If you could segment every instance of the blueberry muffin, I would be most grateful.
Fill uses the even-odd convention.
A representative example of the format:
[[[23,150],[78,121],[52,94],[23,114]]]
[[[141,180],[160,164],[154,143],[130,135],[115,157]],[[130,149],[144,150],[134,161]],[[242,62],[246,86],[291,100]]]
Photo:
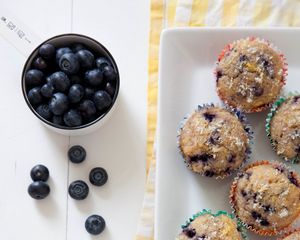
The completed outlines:
[[[242,240],[247,238],[245,234],[241,225],[234,220],[233,216],[229,215],[225,212],[218,212],[217,214],[213,214],[209,211],[203,210],[203,211],[195,215],[188,221],[186,225],[182,226],[182,232],[177,236],[176,240],[220,240]]]
[[[251,131],[249,127],[245,122],[245,117],[240,113],[212,105],[206,105],[201,107],[185,120],[179,132],[178,141],[180,151],[189,169],[197,173],[210,177],[223,177],[227,176],[233,171],[238,169],[246,160],[250,152],[249,147],[250,143]]]
[[[266,127],[267,133],[270,139],[272,145],[278,155],[282,157],[286,160],[289,160],[294,162],[298,162],[300,158],[300,95],[295,95],[297,96],[292,96],[286,99],[281,97],[274,105],[268,117]]]
[[[250,165],[239,174],[232,185],[230,198],[232,206],[237,217],[251,230],[261,235],[276,235],[287,229],[297,218],[300,213],[300,184],[298,176],[295,171],[291,171],[284,165],[276,162],[260,161]]]
[[[281,240],[300,240],[300,229],[296,230],[284,236],[285,237],[278,239]]]
[[[237,108],[245,112],[260,112],[274,102],[280,93],[285,81],[286,71],[286,66],[284,57],[269,43],[263,40],[256,38],[248,38],[236,41],[231,44],[227,45],[218,58],[216,69],[216,84],[219,97],[228,105],[232,107]]]

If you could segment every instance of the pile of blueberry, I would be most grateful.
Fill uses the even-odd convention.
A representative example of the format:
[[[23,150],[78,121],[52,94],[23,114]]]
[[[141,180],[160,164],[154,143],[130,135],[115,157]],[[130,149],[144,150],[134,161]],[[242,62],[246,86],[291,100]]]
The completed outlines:
[[[50,192],[50,187],[46,182],[49,177],[49,172],[48,168],[43,165],[37,165],[32,168],[30,175],[34,182],[29,185],[28,190],[29,195],[33,198],[39,200],[46,198]],[[69,186],[68,190],[70,197],[76,200],[84,200],[88,196],[89,192],[89,187],[83,180],[77,180],[72,182]],[[101,216],[97,215],[91,215],[86,219],[85,226],[87,232],[93,235],[97,235],[102,233],[106,225],[105,220]],[[108,175],[105,169],[100,167],[96,167],[91,170],[89,174],[89,179],[91,184],[97,186],[102,186],[106,183],[108,179]],[[70,161],[76,164],[82,163],[86,157],[86,151],[82,146],[76,145],[70,148],[68,152],[68,157]]]
[[[39,48],[37,57],[32,62],[30,68],[25,74],[25,85],[27,97],[31,105],[40,116],[56,125],[73,128],[87,124],[95,120],[107,111],[113,103],[114,96],[116,92],[118,77],[115,69],[109,59],[93,51],[83,44],[78,43],[68,46],[57,48],[50,43],[46,43]]]

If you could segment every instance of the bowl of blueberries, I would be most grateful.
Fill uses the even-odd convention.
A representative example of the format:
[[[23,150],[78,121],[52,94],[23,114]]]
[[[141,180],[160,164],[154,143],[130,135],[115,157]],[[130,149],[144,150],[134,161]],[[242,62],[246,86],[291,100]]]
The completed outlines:
[[[25,64],[22,75],[22,89],[25,100],[29,108],[41,122],[51,129],[59,133],[67,135],[80,135],[90,133],[99,127],[109,118],[115,107],[120,85],[120,80],[117,66],[110,52],[101,44],[97,41],[87,36],[76,34],[64,34],[50,38],[38,46],[30,55]]]

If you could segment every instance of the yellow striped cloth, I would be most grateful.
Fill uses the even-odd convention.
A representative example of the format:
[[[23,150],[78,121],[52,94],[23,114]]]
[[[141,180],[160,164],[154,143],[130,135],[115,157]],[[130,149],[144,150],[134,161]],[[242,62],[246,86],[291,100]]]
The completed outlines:
[[[151,23],[150,38],[149,61],[148,103],[148,126],[147,149],[147,163],[148,177],[143,207],[140,220],[137,231],[136,240],[154,240],[154,219],[155,177],[155,162],[154,145],[157,114],[157,91],[158,69],[158,54],[160,35],[162,29],[177,26],[273,26],[300,26],[300,0],[151,0]]]

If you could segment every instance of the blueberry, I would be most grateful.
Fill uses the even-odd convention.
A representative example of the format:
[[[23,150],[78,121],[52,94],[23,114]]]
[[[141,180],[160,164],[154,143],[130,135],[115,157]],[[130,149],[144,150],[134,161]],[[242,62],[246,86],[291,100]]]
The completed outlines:
[[[51,118],[53,119],[51,120],[53,124],[59,125],[60,126],[64,125],[63,118],[61,115],[55,115]]]
[[[43,105],[39,105],[36,110],[37,113],[43,118],[47,120],[48,120],[52,117],[52,113],[49,108],[49,105],[47,104],[41,104]]]
[[[59,48],[56,52],[56,63],[59,63],[60,58],[66,53],[72,53],[72,50],[70,48],[66,47],[62,48]]]
[[[43,98],[42,99],[41,90],[40,92],[41,88],[39,87],[35,87],[33,88],[29,91],[27,95],[28,97],[29,102],[33,105],[36,105],[42,102]]]
[[[56,72],[51,75],[50,78],[53,84],[54,88],[58,91],[65,92],[70,86],[70,81],[68,77],[64,72],[60,71],[58,72]]]
[[[92,88],[87,87],[86,89],[85,87],[85,98],[88,99],[92,100],[94,96],[95,90]]]
[[[105,89],[104,90],[108,93],[109,93],[110,96],[113,97],[115,92],[115,89],[110,82],[107,82],[105,86]]]
[[[52,44],[46,43],[47,44],[43,44],[39,49],[39,54],[45,59],[52,59],[50,58],[54,57],[55,53],[55,48]]]
[[[217,70],[216,74],[217,82],[223,75],[222,70]]]
[[[68,99],[66,95],[62,93],[55,93],[51,99],[49,105],[49,107],[52,113],[56,115],[61,115],[68,110],[69,104],[69,103]]]
[[[288,178],[290,182],[291,183],[295,185],[297,187],[299,187],[299,184],[297,178],[295,177],[293,172],[289,172],[288,177]]]
[[[111,66],[111,64],[109,60],[107,58],[103,57],[100,57],[96,59],[96,64],[97,68],[100,68],[98,69],[103,70],[104,67],[107,66]]]
[[[59,65],[60,69],[68,74],[74,74],[78,72],[80,67],[79,61],[77,57],[74,53],[64,53],[59,60]]]
[[[71,86],[69,90],[68,97],[71,103],[75,103],[80,102],[80,101],[84,95],[85,93],[83,86],[82,86],[79,84],[75,84]]]
[[[105,66],[103,69],[103,73],[105,78],[108,82],[110,82],[114,83],[116,79],[117,74],[116,73],[116,72],[112,66],[108,65],[109,66]]]
[[[42,71],[35,69],[30,69],[32,70],[28,70],[25,75],[25,82],[27,86],[37,86],[42,84],[43,83],[43,79],[44,75]]]
[[[96,108],[100,111],[102,111],[108,107],[112,104],[112,100],[110,96],[107,92],[101,90],[96,92],[95,91],[94,97],[94,101]]]
[[[80,111],[81,115],[85,117],[89,117],[95,114],[97,110],[93,101],[86,99],[88,100],[85,100],[79,105],[78,110]]]
[[[76,127],[82,125],[82,118],[80,114],[77,110],[72,109],[70,110],[64,114],[64,118],[63,116],[64,122],[65,124],[70,127]]]
[[[183,233],[189,238],[193,238],[196,234],[196,233],[195,229],[191,229],[187,228],[185,229],[183,229]]]
[[[48,66],[45,60],[41,57],[37,57],[33,62],[33,67],[40,70],[44,70],[47,69]]]
[[[53,94],[54,90],[54,88],[51,84],[47,83],[42,86],[40,92],[41,90],[41,95],[47,98],[51,98]]]
[[[203,115],[206,120],[210,122],[214,121],[212,120],[217,116],[215,114],[211,114],[207,112],[206,111]]]
[[[101,216],[97,215],[92,215],[88,217],[85,223],[85,227],[87,232],[93,235],[97,235],[101,233],[102,233],[105,228],[106,224],[104,219]]]
[[[51,79],[51,75],[49,76],[47,76],[46,79],[46,83],[47,83],[53,86],[54,84],[54,82],[52,78]]]
[[[101,70],[97,69],[92,69],[94,70],[90,70],[85,73],[85,80],[89,85],[93,86],[97,86],[101,85],[101,84],[103,80],[103,74]]]
[[[239,61],[243,62],[244,61],[248,61],[249,60],[247,56],[243,54],[244,55],[240,55],[239,60]]]
[[[49,195],[50,191],[50,188],[48,184],[42,181],[36,181],[32,183],[31,183],[28,188],[28,192],[31,197],[35,199],[40,200],[45,198]]]
[[[47,167],[43,165],[41,165],[40,164],[35,166],[31,169],[30,175],[33,181],[41,181],[46,182],[48,180],[49,176],[49,171]]]
[[[96,167],[98,168],[93,168],[90,172],[89,177],[90,183],[96,186],[102,186],[106,183],[108,179],[108,175],[105,169],[100,167]]]
[[[79,43],[76,43],[72,45],[71,48],[74,53],[76,53],[81,50],[85,49],[85,46],[84,45]]]
[[[79,60],[81,67],[88,68],[92,68],[94,63],[94,56],[90,51],[83,49],[84,50],[79,50],[76,54],[76,55]]]
[[[213,171],[207,170],[204,172],[204,176],[209,177],[213,177],[215,174]]]
[[[72,146],[68,151],[68,157],[70,161],[77,164],[80,163],[84,161],[86,157],[86,152],[84,148],[83,147],[79,145],[74,145],[76,146]]]
[[[83,82],[81,77],[78,75],[74,75],[70,76],[71,85],[72,84],[82,84],[82,82]]]
[[[207,161],[212,160],[214,159],[212,155],[211,154],[203,153],[205,154],[201,154],[195,155],[191,157],[190,156],[190,161],[193,162],[209,162]]]
[[[256,85],[258,86],[254,86],[252,87],[254,94],[255,97],[260,97],[262,94],[263,96],[264,90],[261,86]]]
[[[69,186],[68,190],[69,194],[73,199],[78,200],[83,200],[88,196],[89,192],[89,188],[87,184],[83,181],[82,180],[79,180],[72,182]]]
[[[246,191],[242,189],[241,192],[242,196],[245,197],[247,196],[247,192]]]
[[[263,217],[260,221],[260,224],[263,226],[269,226],[270,224],[268,220],[264,218]]]

